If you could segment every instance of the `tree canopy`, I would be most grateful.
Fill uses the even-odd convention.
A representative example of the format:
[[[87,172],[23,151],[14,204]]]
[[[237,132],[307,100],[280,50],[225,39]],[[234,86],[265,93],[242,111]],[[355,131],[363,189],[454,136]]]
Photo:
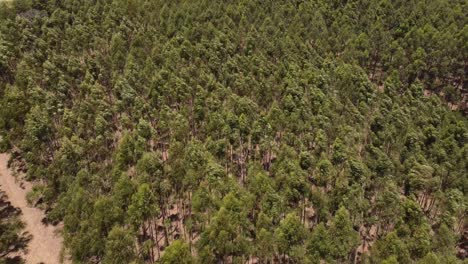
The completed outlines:
[[[466,224],[468,176],[467,66],[468,50],[467,2],[462,0],[347,0],[232,1],[86,0],[17,0],[0,2],[0,148],[4,151],[15,149],[23,161],[27,179],[45,186],[34,194],[41,198],[51,220],[64,222],[64,243],[74,263],[461,263],[466,255]],[[18,228],[6,225],[9,234]]]

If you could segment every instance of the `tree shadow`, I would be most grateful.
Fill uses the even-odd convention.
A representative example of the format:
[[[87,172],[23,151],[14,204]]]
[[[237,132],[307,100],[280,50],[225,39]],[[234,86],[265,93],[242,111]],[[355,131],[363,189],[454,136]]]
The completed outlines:
[[[8,230],[10,232],[9,237],[10,243],[7,248],[3,248],[0,252],[0,256],[3,256],[5,263],[24,263],[24,261],[21,257],[22,254],[27,253],[28,243],[32,239],[32,235],[27,232],[21,232],[24,227],[24,223],[20,221],[19,217],[22,213],[20,209],[13,206],[8,200],[8,198],[4,192],[0,190],[0,226],[4,233]],[[12,239],[11,233],[14,234]]]
[[[19,264],[24,263],[23,259],[21,257],[17,256],[13,257],[8,257],[6,258],[4,263],[7,264]]]

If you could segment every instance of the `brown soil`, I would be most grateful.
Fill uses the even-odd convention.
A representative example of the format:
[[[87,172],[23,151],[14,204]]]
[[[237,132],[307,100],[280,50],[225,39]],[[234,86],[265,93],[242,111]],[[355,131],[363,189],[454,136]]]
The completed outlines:
[[[32,235],[32,239],[28,243],[27,249],[23,257],[26,261],[26,263],[31,264],[43,263],[48,264],[56,264],[60,263],[60,258],[63,240],[59,233],[59,228],[51,225],[46,226],[42,222],[42,220],[45,216],[44,212],[40,209],[29,206],[26,200],[26,195],[31,188],[31,184],[27,182],[23,182],[21,188],[19,183],[7,166],[10,155],[1,153],[0,156],[0,189],[5,192],[12,205],[22,210],[21,218],[25,225],[25,231]]]

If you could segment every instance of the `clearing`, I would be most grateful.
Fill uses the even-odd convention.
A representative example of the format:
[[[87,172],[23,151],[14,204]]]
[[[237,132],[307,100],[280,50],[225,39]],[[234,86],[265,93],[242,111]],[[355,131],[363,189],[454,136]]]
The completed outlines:
[[[29,241],[26,252],[23,256],[27,263],[34,264],[40,263],[51,264],[56,264],[60,263],[60,253],[62,249],[62,242],[63,240],[59,233],[59,227],[51,225],[46,226],[42,222],[42,220],[45,216],[44,212],[40,209],[29,206],[26,199],[26,195],[32,186],[29,182],[23,182],[21,188],[19,183],[7,166],[9,158],[9,154],[0,153],[0,189],[4,191],[12,205],[22,210],[21,218],[25,225],[25,231],[32,235],[32,239]]]

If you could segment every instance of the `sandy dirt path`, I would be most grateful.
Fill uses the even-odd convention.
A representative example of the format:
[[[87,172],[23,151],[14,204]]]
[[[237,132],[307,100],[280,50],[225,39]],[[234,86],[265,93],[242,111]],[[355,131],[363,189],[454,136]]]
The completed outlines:
[[[35,264],[39,263],[52,264],[56,264],[60,263],[60,254],[62,247],[62,237],[57,233],[58,228],[51,225],[46,226],[41,222],[45,215],[43,211],[37,208],[30,207],[26,200],[26,194],[31,188],[31,184],[26,182],[23,183],[25,189],[21,188],[15,177],[12,174],[7,165],[9,157],[9,154],[0,153],[0,189],[4,191],[7,195],[9,200],[13,206],[20,208],[22,212],[21,217],[25,224],[26,224],[25,231],[32,235],[32,238],[28,245],[26,254],[23,256],[27,264]]]

